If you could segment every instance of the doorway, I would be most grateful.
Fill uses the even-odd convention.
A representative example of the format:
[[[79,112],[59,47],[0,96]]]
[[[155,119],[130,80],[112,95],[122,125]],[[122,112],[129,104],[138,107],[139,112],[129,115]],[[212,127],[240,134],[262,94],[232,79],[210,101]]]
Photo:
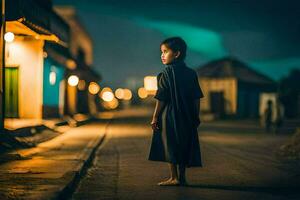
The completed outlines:
[[[5,117],[8,118],[18,118],[19,116],[19,107],[18,102],[19,104],[19,68],[17,67],[5,67]]]
[[[210,104],[211,112],[216,115],[216,116],[221,118],[224,117],[225,112],[225,108],[224,93],[221,91],[217,91],[219,92],[210,92]]]

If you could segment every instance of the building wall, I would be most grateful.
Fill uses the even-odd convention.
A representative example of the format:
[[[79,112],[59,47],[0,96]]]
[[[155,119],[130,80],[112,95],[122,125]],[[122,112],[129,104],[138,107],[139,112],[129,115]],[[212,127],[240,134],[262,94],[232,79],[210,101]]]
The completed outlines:
[[[60,90],[64,88],[61,88],[61,82],[63,81],[64,77],[64,67],[60,65],[50,58],[48,58],[44,60],[44,72],[43,97],[43,117],[58,117],[59,115],[59,111],[61,108],[62,104],[60,94],[61,96],[63,91]],[[50,83],[50,72],[54,72],[56,76],[55,80],[56,79],[54,84]]]
[[[224,78],[220,79],[208,78],[200,78],[199,81],[202,90],[204,94],[204,98],[205,99],[201,100],[200,106],[200,110],[203,112],[207,112],[211,111],[210,98],[210,92],[223,92],[224,94],[225,106],[225,114],[232,115],[230,114],[235,114],[237,110],[237,83],[236,79],[232,78]]]
[[[258,116],[259,110],[259,98],[260,90],[253,87],[247,88],[249,87],[244,87],[239,84],[238,95],[237,112],[237,116],[243,118],[257,118]]]
[[[42,118],[43,91],[43,48],[44,42],[41,40],[21,38],[16,37],[14,42],[6,44],[6,50],[5,54],[6,58],[6,67],[13,66],[19,66],[19,118]]]
[[[87,32],[83,25],[81,23],[77,16],[76,11],[72,6],[55,6],[54,8],[57,13],[67,22],[71,29],[70,42],[70,50],[71,54],[75,57],[79,56],[78,55],[79,50],[82,50],[85,56],[85,63],[90,66],[93,62],[93,47],[92,40],[90,36]]]
[[[68,112],[70,113],[67,113],[72,115],[77,113],[77,86],[72,86],[68,85],[67,88],[67,93],[68,99],[67,97]]]

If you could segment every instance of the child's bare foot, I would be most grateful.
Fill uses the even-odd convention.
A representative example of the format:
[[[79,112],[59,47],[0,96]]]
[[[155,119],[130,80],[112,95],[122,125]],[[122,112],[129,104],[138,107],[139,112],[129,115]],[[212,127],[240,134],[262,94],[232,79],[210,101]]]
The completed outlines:
[[[178,179],[173,179],[171,178],[165,181],[163,181],[157,184],[160,186],[175,186],[179,185],[179,183]]]

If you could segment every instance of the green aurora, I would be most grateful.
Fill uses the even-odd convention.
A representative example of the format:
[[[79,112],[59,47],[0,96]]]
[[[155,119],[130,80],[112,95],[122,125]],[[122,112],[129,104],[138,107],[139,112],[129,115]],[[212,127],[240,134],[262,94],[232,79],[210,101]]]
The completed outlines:
[[[207,59],[215,59],[226,56],[227,54],[226,50],[223,45],[222,40],[222,36],[215,32],[210,30],[189,25],[170,21],[152,21],[139,18],[135,20],[139,25],[156,30],[168,37],[173,36],[179,36],[183,38],[186,42],[189,48],[194,51],[199,53]]]

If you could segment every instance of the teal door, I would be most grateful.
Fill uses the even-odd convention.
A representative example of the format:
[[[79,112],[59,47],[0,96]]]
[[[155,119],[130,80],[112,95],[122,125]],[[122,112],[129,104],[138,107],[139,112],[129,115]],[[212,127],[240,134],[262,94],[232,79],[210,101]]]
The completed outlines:
[[[6,67],[5,70],[5,117],[11,118],[15,118],[19,117],[18,106],[19,96],[18,92],[19,88],[19,68],[17,67]]]

